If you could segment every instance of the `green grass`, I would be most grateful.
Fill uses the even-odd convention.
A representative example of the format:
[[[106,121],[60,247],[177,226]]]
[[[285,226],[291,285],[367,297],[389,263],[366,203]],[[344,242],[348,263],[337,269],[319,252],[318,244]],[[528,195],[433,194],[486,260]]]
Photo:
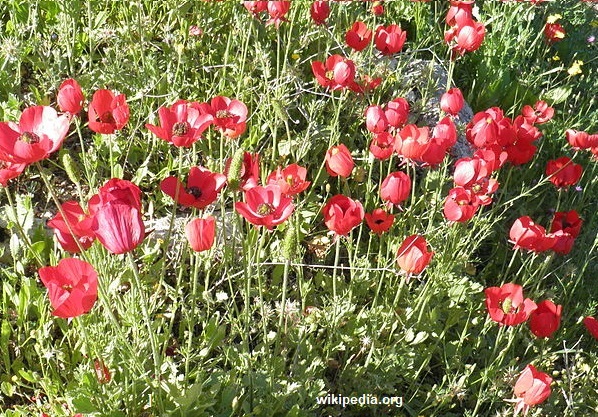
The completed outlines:
[[[85,116],[74,121],[62,149],[38,167],[32,165],[0,194],[3,243],[0,309],[0,411],[7,416],[71,416],[77,413],[93,416],[382,416],[492,416],[512,414],[513,383],[528,362],[555,378],[551,397],[528,415],[586,416],[598,413],[596,343],[581,323],[584,316],[598,314],[596,276],[598,172],[589,152],[572,152],[563,135],[568,127],[596,133],[596,44],[585,39],[596,32],[597,11],[588,4],[572,1],[531,4],[478,0],[480,21],[488,23],[483,47],[451,64],[443,38],[446,3],[385,2],[386,14],[374,17],[363,2],[332,2],[327,28],[309,21],[309,2],[294,2],[279,31],[253,18],[238,2],[161,1],[109,2],[72,0],[32,2],[31,6],[8,0],[0,4],[0,115],[3,121],[16,121],[24,108],[36,104],[54,104],[58,85],[69,76],[78,79],[88,100],[96,89],[109,88],[126,94],[132,117],[124,129],[109,137],[87,130]],[[390,232],[377,238],[364,223],[336,245],[323,222],[321,207],[338,192],[360,200],[368,212],[380,206],[379,184],[389,172],[401,169],[397,157],[382,163],[369,158],[370,135],[364,127],[364,109],[412,92],[402,80],[404,68],[413,59],[431,59],[451,70],[454,83],[462,90],[475,113],[497,105],[513,118],[523,106],[542,98],[557,109],[554,120],[539,127],[544,134],[533,160],[521,167],[504,166],[497,175],[500,186],[493,203],[465,224],[450,224],[442,215],[442,203],[452,184],[452,159],[447,157],[439,168],[407,169],[415,187]],[[69,321],[53,317],[46,292],[36,270],[69,256],[44,229],[44,221],[58,211],[51,192],[60,200],[89,198],[112,176],[129,179],[142,188],[145,219],[217,215],[217,246],[201,254],[192,253],[179,226],[160,240],[151,234],[130,255],[110,255],[98,242],[82,256],[95,267],[100,278],[99,299],[90,313]],[[204,212],[177,207],[159,188],[160,181],[171,174],[186,177],[189,167],[199,164],[219,173],[238,148],[259,153],[262,182],[277,167],[295,163],[307,167],[311,187],[295,199],[295,213],[273,232],[255,228],[232,210],[243,194],[228,189]],[[157,109],[181,99],[207,101],[219,94],[243,101],[250,111],[246,131],[238,140],[225,140],[213,129],[190,149],[177,149],[148,132],[145,123],[157,124]],[[524,324],[506,329],[491,321],[485,309],[483,289],[508,282],[522,284],[526,295],[537,302],[547,298],[564,307],[561,327],[552,339],[537,340]],[[563,211],[577,209],[585,223],[570,255],[513,251],[507,235],[517,217],[528,215],[547,228],[556,207]],[[410,34],[395,71],[371,49],[353,54],[344,44],[344,33],[356,19],[371,27],[398,22]],[[327,91],[316,84],[309,64],[335,53],[346,53],[358,65],[358,73],[382,77],[381,86],[368,95]],[[423,234],[436,254],[424,274],[406,283],[395,262],[396,251],[407,235]],[[557,191],[544,175],[546,161],[567,154],[584,167],[581,188]],[[328,394],[402,396],[402,408],[317,405],[316,397]],[[323,165],[325,150],[340,142],[352,149],[358,172],[346,180],[328,177]],[[568,35],[560,44],[546,45],[541,32],[547,16],[559,12]],[[111,372],[111,382],[101,383],[94,370],[94,359],[101,359]],[[428,82],[417,89],[422,98],[411,107],[423,107],[432,87]],[[285,234],[291,234],[297,250],[283,255]],[[64,169],[64,155],[70,155],[76,168],[74,177]],[[580,75],[566,73],[575,60],[584,61]],[[191,24],[204,30],[200,37],[188,35]]]

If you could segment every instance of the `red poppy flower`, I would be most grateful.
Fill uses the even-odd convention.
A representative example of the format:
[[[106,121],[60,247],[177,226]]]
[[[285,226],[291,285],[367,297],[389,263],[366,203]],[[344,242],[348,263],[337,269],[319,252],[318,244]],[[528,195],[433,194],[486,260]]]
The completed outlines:
[[[551,228],[550,232],[555,232],[561,230],[571,234],[573,237],[577,237],[579,235],[583,222],[583,221],[579,216],[576,210],[572,210],[567,212],[555,212],[552,222]]]
[[[397,171],[389,174],[383,181],[380,187],[380,193],[381,199],[395,205],[399,205],[409,197],[411,190],[411,180],[409,176],[403,172]]]
[[[538,308],[532,300],[523,298],[523,288],[519,285],[512,283],[508,283],[498,287],[491,287],[484,290],[486,297],[485,303],[489,314],[492,320],[506,326],[512,326],[520,324],[526,321],[534,309]]]
[[[450,221],[461,222],[467,222],[473,217],[478,207],[478,202],[476,196],[469,190],[462,187],[455,187],[450,190],[444,203],[443,212],[446,219]]]
[[[528,216],[523,216],[515,221],[510,230],[510,239],[514,244],[514,249],[522,248],[536,252],[541,252],[550,249],[554,243],[554,238],[546,235],[545,228],[534,223],[532,219]]]
[[[499,124],[504,118],[503,111],[497,107],[493,107],[485,111],[476,113],[473,118],[468,124],[466,128],[466,137],[469,142],[478,148],[486,148],[495,144],[496,144],[499,136]]]
[[[213,116],[210,114],[205,114],[196,106],[184,100],[179,100],[170,107],[160,107],[158,111],[160,126],[155,126],[148,123],[144,126],[158,137],[176,146],[185,147],[191,147],[197,140],[201,138],[202,133],[208,128],[213,121]]]
[[[545,101],[537,101],[532,109],[532,107],[526,104],[522,109],[521,113],[527,122],[531,124],[542,124],[552,119],[554,112],[554,108],[550,107]]]
[[[339,176],[344,177],[348,177],[353,170],[355,164],[348,148],[343,144],[331,147],[326,153],[325,162],[326,169],[329,175],[334,177]]]
[[[129,119],[129,108],[126,102],[126,96],[122,94],[115,95],[111,90],[101,89],[95,92],[89,105],[88,114],[88,126],[93,132],[104,134],[113,134],[116,130],[120,130],[125,126]]]
[[[365,213],[365,219],[368,226],[373,232],[379,235],[388,231],[392,225],[394,221],[395,217],[393,214],[387,212],[380,208],[376,208],[378,209],[374,209],[372,213]]]
[[[15,164],[30,164],[48,158],[50,154],[59,149],[69,129],[69,118],[64,115],[59,116],[53,108],[46,106],[35,106],[24,109],[20,117],[19,124],[11,122],[0,122],[0,159]]]
[[[449,9],[447,13],[445,21],[450,26],[461,25],[465,23],[473,18],[472,10],[474,2],[474,0],[469,0],[467,1],[463,0],[459,1],[455,0],[451,0]]]
[[[145,228],[141,214],[141,190],[134,184],[129,181],[113,178],[100,188],[99,193],[90,199],[89,206],[90,213],[93,217],[91,228],[102,245],[112,253],[119,254],[129,252],[138,246],[143,240],[145,236]]]
[[[537,309],[531,313],[529,323],[531,331],[537,338],[549,338],[558,330],[561,321],[562,307],[561,305],[555,305],[551,300],[545,300],[537,304]]]
[[[395,137],[387,132],[382,132],[374,136],[370,144],[369,150],[376,159],[383,160],[389,159],[394,151],[394,147]]]
[[[79,316],[90,311],[97,299],[97,273],[89,263],[75,258],[66,258],[60,260],[56,266],[41,267],[38,271],[40,278],[44,285],[48,290],[48,294],[53,310],[52,315],[63,318],[71,318]]]
[[[348,46],[357,51],[361,51],[366,48],[371,41],[373,33],[363,22],[357,20],[352,26],[345,34],[345,40]]]
[[[387,122],[392,127],[397,129],[401,128],[407,123],[410,109],[410,106],[405,98],[399,97],[387,103],[384,110]]]
[[[473,155],[473,157],[479,158],[484,160],[491,171],[496,171],[502,167],[506,162],[508,157],[507,153],[503,151],[501,147],[497,145],[494,145],[487,148],[477,150]]]
[[[407,34],[405,31],[401,30],[400,25],[392,24],[386,27],[382,25],[377,28],[374,37],[375,48],[384,55],[392,55],[401,51],[405,42]]]
[[[428,251],[427,242],[423,236],[417,235],[411,235],[402,243],[397,252],[397,262],[400,268],[409,275],[419,275],[429,264],[435,252]]]
[[[546,167],[546,174],[551,182],[558,188],[566,188],[577,183],[581,178],[583,171],[582,166],[573,162],[569,157],[564,156],[554,160],[548,160]]]
[[[330,14],[330,7],[327,1],[313,1],[310,9],[310,13],[311,17],[315,24],[319,25],[324,24],[326,20]]]
[[[323,87],[333,90],[348,88],[354,84],[356,70],[354,62],[340,55],[336,54],[327,58],[325,63],[318,61],[314,61],[311,65],[313,73],[318,83]]]
[[[332,231],[341,236],[345,236],[349,234],[351,230],[358,226],[363,221],[365,214],[362,204],[358,200],[354,200],[346,196],[338,194],[332,197],[322,209],[325,225]]]
[[[598,340],[598,321],[596,318],[592,317],[585,317],[583,321],[583,323],[586,328],[595,339]]]
[[[267,1],[267,9],[270,19],[265,24],[274,24],[277,30],[282,22],[288,22],[288,19],[286,19],[286,15],[289,10],[291,5],[291,1]]]
[[[359,74],[359,80],[350,83],[348,87],[353,91],[359,94],[361,94],[373,91],[376,88],[381,84],[382,79],[381,77],[373,78],[366,74]]]
[[[290,197],[298,194],[304,191],[310,184],[310,182],[306,181],[307,169],[296,164],[292,164],[282,169],[280,167],[268,176],[267,180],[267,184],[275,184],[279,186],[283,195]]]
[[[433,129],[428,148],[420,158],[420,160],[426,164],[434,166],[441,163],[449,149],[455,145],[457,138],[457,133],[455,125],[450,116],[447,116],[440,120]]]
[[[264,186],[256,186],[244,192],[245,202],[236,202],[235,207],[236,211],[244,217],[249,222],[257,226],[264,226],[270,230],[274,227],[282,223],[291,215],[294,210],[294,206],[291,198],[284,196],[279,186],[275,185],[268,185]]]
[[[95,236],[91,228],[92,218],[84,212],[80,205],[77,201],[67,201],[61,205],[62,213],[59,211],[52,219],[47,222],[48,226],[54,229],[54,233],[63,250],[72,253],[78,253],[83,249],[88,249],[93,243]],[[62,214],[66,215],[66,220]]]
[[[461,90],[458,88],[452,88],[442,95],[440,102],[440,106],[443,111],[448,114],[455,116],[460,112],[464,104],[464,99]]]
[[[598,146],[598,135],[589,135],[587,132],[574,130],[575,129],[567,129],[565,133],[566,134],[566,138],[569,143],[575,150],[592,148]]]
[[[454,181],[456,185],[464,187],[470,187],[477,183],[484,178],[488,177],[491,173],[486,162],[482,159],[476,157],[472,158],[460,158],[455,164],[454,177]]]
[[[0,160],[0,183],[3,187],[7,186],[8,181],[17,177],[22,173],[27,166],[27,164],[23,163],[18,163],[20,164]]]
[[[397,154],[411,160],[420,160],[430,145],[429,130],[428,126],[419,128],[416,125],[410,124],[401,129],[398,136],[395,141],[395,150]]]
[[[562,40],[565,37],[566,33],[562,25],[558,23],[546,23],[544,30],[544,34],[546,41],[550,44],[552,44]]]
[[[552,378],[545,373],[539,371],[532,365],[527,365],[515,383],[514,392],[517,399],[513,401],[516,404],[514,412],[515,417],[521,412],[526,415],[530,407],[541,403],[547,399],[551,394],[551,390],[550,386],[552,382]]]
[[[268,1],[243,1],[243,4],[245,8],[255,16],[259,14],[259,13],[267,10],[268,6]]]
[[[178,203],[186,207],[193,207],[202,209],[213,203],[217,198],[219,193],[226,184],[226,176],[219,173],[214,173],[203,167],[192,167],[189,172],[189,176],[186,185],[173,176],[165,178],[160,185],[161,190],[172,198]]]
[[[216,96],[211,100],[209,104],[205,103],[201,103],[197,105],[201,112],[212,116],[212,122],[216,129],[220,131],[227,137],[232,139],[236,138],[245,132],[246,128],[246,123],[248,112],[246,105],[241,101],[222,96]]]
[[[455,42],[451,49],[462,56],[467,52],[472,52],[478,49],[483,42],[485,35],[485,27],[483,23],[470,20],[465,20],[465,21],[449,30],[445,34],[445,41],[448,43]]]
[[[73,115],[77,115],[83,109],[84,96],[80,86],[76,80],[72,79],[67,79],[59,87],[57,95],[57,103],[61,111]]]
[[[379,0],[373,2],[371,7],[370,9],[372,14],[376,16],[380,16],[384,14],[384,8],[383,1]]]
[[[386,131],[388,124],[385,113],[381,107],[377,105],[372,105],[367,108],[365,113],[366,121],[366,127],[369,132],[376,133],[380,133]]]
[[[196,218],[190,221],[185,227],[185,235],[192,249],[197,252],[209,250],[213,245],[215,237],[215,219],[212,215],[205,218]]]

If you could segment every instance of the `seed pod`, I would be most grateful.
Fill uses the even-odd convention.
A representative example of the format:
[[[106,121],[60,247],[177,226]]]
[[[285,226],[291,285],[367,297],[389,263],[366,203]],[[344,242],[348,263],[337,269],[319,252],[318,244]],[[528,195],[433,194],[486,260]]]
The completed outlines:
[[[62,157],[62,162],[65,170],[68,177],[72,182],[78,186],[80,185],[79,168],[77,164],[73,159],[69,153],[65,153]]]
[[[291,261],[296,254],[297,246],[296,232],[294,226],[289,224],[285,232],[284,239],[282,245],[282,256],[286,259]]]
[[[239,186],[239,182],[241,177],[241,173],[243,164],[244,155],[244,151],[241,147],[234,152],[228,171],[227,177],[228,187],[234,190],[237,190]]]

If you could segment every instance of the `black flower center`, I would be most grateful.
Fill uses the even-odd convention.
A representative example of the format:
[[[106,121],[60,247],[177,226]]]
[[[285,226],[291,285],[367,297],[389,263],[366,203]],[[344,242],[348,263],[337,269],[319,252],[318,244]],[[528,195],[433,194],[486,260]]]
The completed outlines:
[[[199,188],[195,186],[194,186],[187,188],[187,192],[192,195],[195,199],[199,199],[202,195],[202,190]]]

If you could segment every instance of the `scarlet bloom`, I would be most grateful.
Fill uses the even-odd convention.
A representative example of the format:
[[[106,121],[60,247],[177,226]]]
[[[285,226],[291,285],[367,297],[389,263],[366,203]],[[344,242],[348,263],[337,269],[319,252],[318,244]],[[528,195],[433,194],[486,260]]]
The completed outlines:
[[[596,318],[587,316],[589,317],[584,317],[583,323],[586,328],[595,339],[598,340],[598,321]]]
[[[57,103],[61,111],[73,115],[77,115],[82,110],[83,106],[84,96],[80,86],[76,80],[72,79],[67,79],[59,87],[57,95]]]
[[[358,226],[363,221],[365,214],[362,204],[358,200],[354,200],[346,196],[338,194],[332,197],[322,209],[325,225],[332,231],[341,236],[345,236],[349,234],[351,230]]]
[[[546,41],[550,44],[552,44],[562,40],[565,37],[566,33],[562,25],[558,23],[546,23],[544,30],[544,34]]]
[[[389,159],[394,151],[394,147],[395,137],[387,132],[381,132],[383,133],[376,134],[372,140],[369,149],[372,154],[376,159],[383,160]]]
[[[401,128],[407,123],[410,109],[410,106],[405,98],[399,97],[387,103],[384,110],[386,118],[388,125],[396,129]]]
[[[434,254],[435,253],[428,250],[426,239],[422,236],[418,235],[411,235],[402,243],[397,252],[397,262],[400,268],[409,275],[419,275],[429,264]]]
[[[545,228],[534,223],[532,219],[528,216],[523,216],[515,221],[510,230],[510,240],[515,244],[514,249],[522,248],[536,252],[541,252],[550,249],[554,243],[554,238],[547,236]]]
[[[311,65],[313,73],[318,83],[323,87],[335,90],[345,88],[349,88],[355,84],[355,75],[356,71],[354,62],[340,55],[336,54],[327,58],[325,63],[318,61],[314,61]]]
[[[345,40],[348,46],[357,51],[361,51],[366,48],[371,41],[373,33],[364,23],[360,21],[356,21],[349,30],[345,33]]]
[[[531,313],[529,325],[532,333],[539,338],[549,338],[557,331],[560,325],[562,310],[562,305],[555,305],[551,300],[545,300],[537,304],[537,309]]]
[[[598,135],[589,135],[587,132],[574,130],[575,129],[567,129],[565,133],[566,134],[566,138],[569,143],[575,150],[592,148],[598,146]]]
[[[125,126],[129,119],[129,108],[126,102],[126,96],[122,94],[115,95],[111,90],[101,89],[95,92],[89,105],[88,113],[89,127],[93,132],[104,134],[113,134],[116,130],[120,130]]]
[[[520,324],[526,321],[534,309],[538,308],[532,300],[523,298],[523,288],[519,285],[512,283],[508,283],[498,287],[491,287],[484,290],[486,297],[485,303],[489,314],[492,320],[506,326],[512,326]]]
[[[450,26],[460,25],[465,23],[473,18],[472,9],[474,2],[473,0],[466,0],[459,1],[455,0],[451,0],[449,9],[446,16],[446,23]]]
[[[176,146],[185,147],[190,147],[199,139],[204,131],[208,128],[213,121],[213,116],[210,114],[202,113],[200,109],[184,100],[179,100],[170,107],[160,107],[158,111],[160,126],[156,126],[149,124],[144,126],[158,137]]]
[[[397,153],[405,158],[413,160],[420,160],[430,145],[429,130],[427,126],[420,128],[413,124],[410,124],[401,129],[398,136],[395,141],[395,149]]]
[[[188,180],[186,185],[173,176],[165,178],[160,185],[161,190],[172,198],[178,203],[184,206],[202,209],[213,203],[217,198],[219,193],[226,183],[226,176],[219,173],[214,173],[203,167],[192,167],[189,172]]]
[[[398,171],[389,174],[383,181],[380,187],[380,195],[383,201],[386,201],[394,205],[399,205],[409,197],[411,190],[411,180],[409,176],[403,172]]]
[[[37,271],[44,285],[48,290],[48,294],[53,310],[52,315],[63,318],[74,318],[90,311],[97,299],[97,273],[89,263],[75,258],[66,258],[60,260],[58,264],[54,267],[50,266],[41,268]]]
[[[329,175],[334,177],[339,176],[344,177],[348,177],[353,170],[355,163],[348,148],[343,144],[331,147],[326,153],[325,162],[326,169]]]
[[[583,222],[575,210],[572,210],[568,212],[556,212],[553,218],[551,228],[551,234],[554,239],[554,243],[551,249],[556,253],[563,255],[569,254],[573,247],[576,238],[579,234]]]
[[[243,4],[246,9],[253,14],[256,15],[268,9],[268,1],[243,1]]]
[[[290,197],[298,194],[304,191],[310,185],[310,181],[306,181],[307,169],[296,164],[292,164],[282,169],[280,167],[269,175],[267,179],[267,184],[275,184],[279,186],[283,195]]]
[[[455,26],[445,33],[445,41],[448,43],[454,42],[452,49],[457,53],[463,55],[467,52],[472,52],[478,49],[483,42],[485,35],[485,27],[483,23],[470,20],[468,20],[459,25]]]
[[[199,104],[198,107],[202,113],[211,115],[213,124],[217,130],[223,133],[227,137],[232,139],[236,138],[245,132],[246,128],[246,123],[248,112],[246,105],[241,101],[222,96],[215,96],[210,102],[210,104],[204,103]],[[271,3],[278,3],[276,2],[268,2]]]
[[[380,15],[384,14],[384,8],[383,1],[379,0],[380,1],[374,1],[372,4],[371,9],[370,9],[372,14],[376,16],[382,16]]]
[[[537,101],[532,109],[532,106],[526,105],[523,107],[521,112],[526,121],[531,124],[542,124],[548,121],[553,118],[554,112],[554,108],[550,107],[545,101]]]
[[[373,133],[380,133],[386,131],[388,124],[387,118],[385,113],[381,107],[377,105],[372,105],[367,108],[365,113],[366,121],[366,126],[367,130]]]
[[[310,10],[310,14],[312,19],[317,25],[324,24],[326,20],[330,14],[330,7],[327,1],[313,1]]]
[[[59,211],[52,219],[47,222],[48,226],[54,229],[54,233],[59,243],[64,250],[71,253],[78,253],[83,249],[88,249],[93,243],[95,236],[91,228],[92,218],[84,212],[80,205],[77,201],[67,201],[61,205],[62,213]]]
[[[462,187],[455,187],[449,191],[449,193],[444,203],[443,212],[446,219],[450,221],[461,222],[467,222],[473,217],[478,207],[478,203],[474,194],[469,190]]]
[[[0,122],[0,159],[13,164],[30,164],[48,158],[54,152],[60,148],[69,128],[69,118],[64,115],[59,116],[55,110],[48,106],[35,106],[25,109],[22,113],[18,124],[11,122]]]
[[[464,99],[461,90],[458,88],[451,88],[445,93],[441,96],[440,106],[443,111],[448,114],[455,116],[460,112],[464,104]]]
[[[236,211],[244,217],[248,221],[256,226],[265,226],[271,231],[273,227],[282,223],[291,215],[294,210],[294,206],[290,197],[285,197],[278,185],[267,185],[265,186],[256,186],[244,192],[245,202],[236,202],[235,207]]]
[[[103,246],[110,252],[114,254],[120,254],[128,252],[136,248],[143,240],[145,236],[145,228],[141,214],[141,190],[134,184],[129,181],[115,178],[108,181],[90,201],[90,212],[93,217],[91,228],[95,235]]]
[[[7,186],[8,181],[19,176],[24,170],[28,165],[24,163],[18,163],[20,164],[0,160],[0,183],[3,187]]]
[[[546,168],[546,174],[551,182],[558,188],[566,188],[577,183],[580,179],[583,171],[582,166],[573,162],[570,158],[564,156],[554,160],[548,160]]]
[[[287,21],[286,16],[289,10],[291,5],[291,1],[267,1],[267,9],[270,19],[265,24],[274,24],[277,29],[283,21]]]
[[[376,208],[378,209],[374,209],[372,213],[365,213],[365,219],[368,226],[373,232],[379,235],[388,231],[392,225],[394,221],[395,217],[393,214],[387,212],[380,208]]]
[[[405,42],[407,34],[405,31],[401,30],[400,26],[393,24],[386,27],[382,25],[377,28],[374,37],[375,48],[384,55],[392,55],[401,51]]]
[[[525,417],[530,407],[542,403],[550,396],[552,379],[549,375],[539,371],[532,365],[527,365],[519,377],[515,384],[514,393],[517,398],[513,401],[515,405],[514,415],[517,416],[522,411]]]
[[[197,218],[190,221],[185,227],[185,235],[192,249],[197,252],[209,250],[213,245],[215,237],[215,219],[212,215],[205,218]]]

